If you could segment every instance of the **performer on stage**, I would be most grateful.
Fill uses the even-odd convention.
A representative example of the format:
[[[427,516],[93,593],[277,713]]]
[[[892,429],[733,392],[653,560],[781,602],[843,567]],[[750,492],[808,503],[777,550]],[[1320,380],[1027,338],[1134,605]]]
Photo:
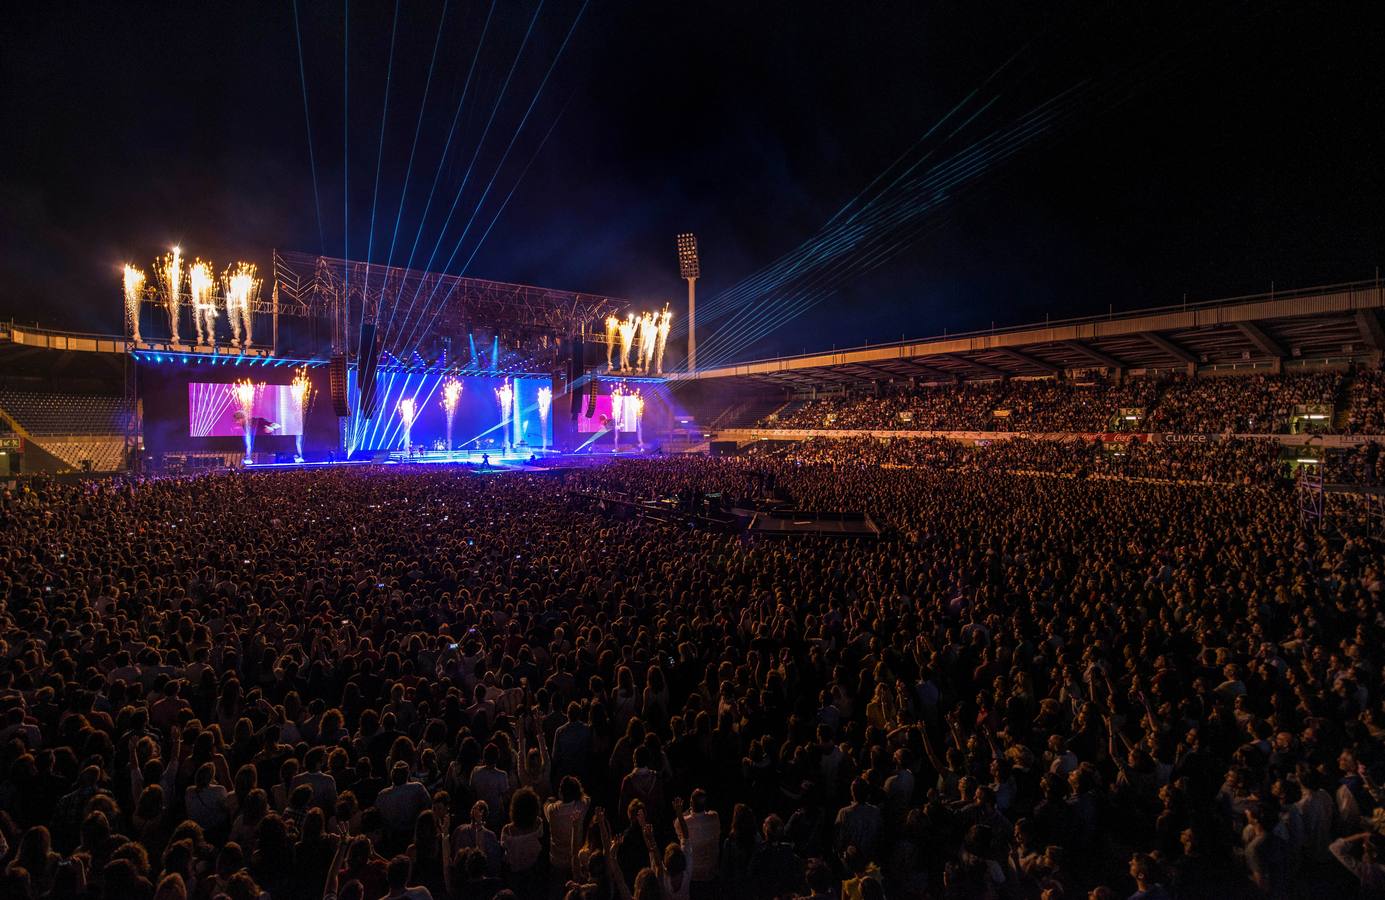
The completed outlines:
[[[251,417],[250,422],[253,434],[257,436],[272,435],[282,430],[282,425],[259,416]],[[237,427],[243,430],[246,423],[245,414],[240,410],[235,410],[233,416]]]

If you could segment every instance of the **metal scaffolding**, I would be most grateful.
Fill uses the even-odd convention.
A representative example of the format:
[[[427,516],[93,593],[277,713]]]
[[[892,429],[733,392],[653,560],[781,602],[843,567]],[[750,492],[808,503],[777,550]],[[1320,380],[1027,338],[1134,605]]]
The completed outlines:
[[[317,318],[330,323],[331,352],[356,357],[359,323],[376,323],[381,353],[402,358],[437,336],[463,336],[479,328],[516,342],[553,341],[584,332],[594,323],[624,312],[631,305],[628,301],[597,294],[565,291],[388,266],[291,251],[275,251],[273,261],[273,288],[279,314]]]

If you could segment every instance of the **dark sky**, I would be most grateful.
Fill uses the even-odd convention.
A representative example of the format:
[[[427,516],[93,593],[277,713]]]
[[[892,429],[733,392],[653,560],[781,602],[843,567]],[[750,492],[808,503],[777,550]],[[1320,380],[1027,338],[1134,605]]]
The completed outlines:
[[[0,315],[78,330],[119,330],[118,264],[147,264],[173,241],[220,264],[242,257],[266,265],[275,246],[387,260],[398,220],[393,262],[429,263],[465,274],[614,294],[647,303],[681,298],[672,238],[683,229],[699,234],[704,272],[698,298],[711,298],[797,246],[1008,58],[983,91],[996,101],[976,127],[1000,127],[1058,90],[1081,85],[1085,97],[1057,127],[940,203],[927,237],[907,243],[871,274],[851,278],[829,299],[740,352],[748,357],[1055,317],[1263,290],[1372,277],[1385,245],[1384,4],[681,2],[590,2],[523,128],[519,124],[582,4],[565,0],[498,2],[478,54],[489,3],[450,0],[438,39],[442,0],[407,0],[400,8],[382,156],[379,147],[394,3],[353,0],[349,9],[350,58],[343,60],[344,4],[299,1],[314,154],[309,153],[292,6],[287,3],[10,3],[0,47]],[[402,216],[397,214],[435,39],[439,47]],[[474,73],[447,156],[442,147],[474,58]],[[475,152],[477,157],[451,223],[443,222]],[[500,92],[531,20],[535,25],[503,96]],[[435,176],[438,186],[428,217],[422,211]],[[322,236],[310,160],[316,163]]]

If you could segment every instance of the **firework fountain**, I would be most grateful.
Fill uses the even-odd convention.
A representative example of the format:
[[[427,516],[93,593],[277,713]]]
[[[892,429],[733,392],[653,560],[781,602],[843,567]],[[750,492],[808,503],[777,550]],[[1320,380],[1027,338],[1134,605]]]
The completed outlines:
[[[617,385],[613,390],[611,396],[611,406],[612,410],[611,427],[613,434],[613,452],[618,452],[620,431],[624,421],[625,405],[630,395],[623,385]]]
[[[126,317],[132,338],[135,343],[141,342],[140,322],[140,308],[145,280],[144,272],[127,264],[123,271],[123,282]]]
[[[662,374],[663,359],[665,351],[667,339],[671,329],[672,314],[666,305],[659,317],[657,329],[657,337],[654,356],[656,374]]]
[[[179,311],[184,273],[180,247],[174,247],[171,251],[155,263],[155,271],[169,316],[171,341],[174,345],[180,341],[179,321]]]
[[[641,451],[644,447],[642,428],[642,417],[644,406],[644,402],[641,392],[637,391],[626,398],[625,409],[627,420],[633,419],[637,436],[637,445]]]
[[[614,351],[620,327],[620,321],[615,315],[609,315],[605,320],[605,326],[607,350],[607,370],[612,369]]]
[[[456,377],[450,377],[443,383],[441,404],[445,413],[446,427],[446,450],[450,455],[453,448],[452,443],[453,421],[463,387],[462,383]]]
[[[257,269],[253,263],[239,262],[227,269],[223,276],[225,288],[228,318],[231,325],[234,343],[242,347],[252,342],[252,310],[260,289],[260,280],[257,276]]]
[[[630,353],[636,330],[636,322],[633,312],[619,325],[619,332],[621,348],[620,367],[622,371],[628,370],[630,366]]]
[[[657,341],[657,320],[655,315],[645,312],[641,318],[640,341],[640,371],[647,373],[651,370]]]
[[[552,387],[544,386],[537,390],[537,401],[540,424],[541,449],[548,449],[548,422],[552,401]]]
[[[264,387],[263,383],[257,384],[245,379],[228,385],[238,417],[242,423],[245,452],[243,463],[247,465],[253,464],[254,420],[254,411],[257,399]]]
[[[296,373],[294,378],[290,385],[291,394],[300,414],[300,426],[295,439],[296,452],[295,457],[295,462],[304,462],[303,449],[304,432],[306,428],[307,417],[315,392],[308,377],[306,368],[300,368]]]
[[[198,259],[189,268],[188,276],[189,296],[193,311],[196,340],[199,345],[215,343],[216,305],[215,291],[216,283],[211,264]]]
[[[501,430],[504,449],[508,451],[510,447],[509,427],[514,401],[514,390],[508,377],[500,388],[495,389],[495,393],[500,406],[502,418],[501,425]]]
[[[403,449],[406,455],[411,452],[411,430],[418,411],[415,399],[411,397],[404,397],[398,402],[397,409],[403,428]]]

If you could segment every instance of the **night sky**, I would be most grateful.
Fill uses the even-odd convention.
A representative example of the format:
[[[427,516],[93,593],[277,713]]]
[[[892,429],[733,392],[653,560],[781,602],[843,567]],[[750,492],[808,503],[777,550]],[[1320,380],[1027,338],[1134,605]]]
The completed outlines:
[[[797,247],[975,88],[989,104],[974,133],[1003,127],[1060,90],[1077,91],[1065,117],[1009,158],[946,193],[921,229],[870,273],[851,277],[826,300],[737,351],[743,358],[1165,303],[1373,277],[1385,246],[1384,4],[640,2],[473,2],[413,0],[400,4],[388,95],[393,2],[299,3],[297,31],[290,3],[10,3],[0,44],[0,316],[104,333],[120,330],[119,264],[146,265],[172,243],[222,264],[241,257],[266,266],[275,247],[407,262],[489,278],[608,293],[649,305],[681,297],[673,235],[691,229],[701,241],[703,302]],[[442,150],[469,71],[473,73],[450,148]],[[301,35],[313,153],[311,157],[296,37]],[[402,213],[398,213],[416,127],[419,136]],[[451,222],[443,219],[471,167]],[[553,73],[519,127],[550,65]]]

